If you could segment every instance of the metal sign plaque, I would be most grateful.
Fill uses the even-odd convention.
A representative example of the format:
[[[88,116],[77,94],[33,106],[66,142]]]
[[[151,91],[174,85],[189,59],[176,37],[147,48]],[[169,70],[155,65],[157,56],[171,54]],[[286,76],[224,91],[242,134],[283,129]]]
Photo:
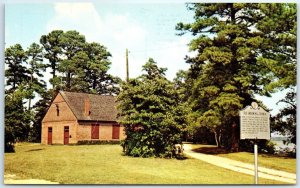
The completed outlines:
[[[255,102],[250,105],[252,106],[248,106],[239,112],[240,116],[240,139],[265,139],[270,140],[270,113],[266,111],[262,108],[257,105]]]

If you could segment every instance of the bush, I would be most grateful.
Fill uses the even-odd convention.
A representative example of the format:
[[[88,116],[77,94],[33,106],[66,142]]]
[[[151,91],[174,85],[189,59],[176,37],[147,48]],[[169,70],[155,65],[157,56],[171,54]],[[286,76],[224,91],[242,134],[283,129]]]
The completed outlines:
[[[119,144],[122,142],[118,140],[79,140],[77,143],[77,145],[104,145],[115,144]]]
[[[267,140],[257,140],[258,150],[258,152],[263,153],[274,154],[275,152],[275,144]],[[239,149],[241,151],[254,152],[254,146],[255,140],[251,139],[248,139],[244,140],[240,140]]]
[[[12,130],[12,128],[7,126],[5,126],[5,152],[15,152],[14,145],[15,141],[14,136]]]
[[[5,144],[5,153],[11,153],[15,152],[14,145],[12,142],[8,142],[6,143]]]

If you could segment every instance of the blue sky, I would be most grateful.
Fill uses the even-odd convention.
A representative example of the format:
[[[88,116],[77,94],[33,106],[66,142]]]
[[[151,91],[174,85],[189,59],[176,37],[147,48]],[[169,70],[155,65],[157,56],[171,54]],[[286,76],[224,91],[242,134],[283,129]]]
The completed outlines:
[[[157,3],[153,2],[143,3],[123,3],[111,3],[107,1],[100,3],[75,3],[68,1],[64,3],[51,3],[46,3],[7,3],[5,6],[5,47],[18,43],[20,43],[25,50],[32,42],[38,42],[41,35],[47,34],[55,29],[68,30],[76,30],[85,36],[88,42],[97,42],[107,47],[108,51],[112,53],[110,73],[123,79],[125,78],[125,51],[127,47],[130,51],[129,58],[130,77],[135,77],[141,75],[141,66],[151,57],[157,62],[159,66],[168,68],[166,75],[168,79],[172,80],[175,76],[177,71],[181,69],[186,70],[189,66],[184,60],[185,55],[193,55],[188,50],[188,44],[193,37],[189,35],[177,36],[175,27],[178,22],[183,22],[185,23],[193,21],[193,11],[188,11],[183,1],[175,3]],[[284,97],[284,92],[275,93],[272,98],[262,97],[256,97],[263,101],[269,108],[274,109],[271,113],[273,114],[277,113],[280,107],[274,103]],[[50,75],[48,70],[45,74],[46,80]]]
[[[5,9],[5,47],[19,43],[26,49],[32,42],[38,42],[41,35],[46,34],[55,29],[70,30],[76,30],[85,35],[88,42],[97,42],[107,47],[112,54],[112,64],[109,72],[124,79],[125,77],[125,51],[127,47],[130,52],[129,55],[130,77],[135,77],[141,74],[141,67],[151,56],[157,62],[159,66],[168,68],[166,75],[169,79],[173,79],[179,69],[187,69],[188,65],[185,63],[184,58],[188,53],[188,43],[191,39],[189,35],[183,36],[177,36],[175,28],[176,24],[181,21],[186,22],[192,21],[193,13],[187,10],[184,3],[169,4],[145,3],[126,3],[66,3],[30,4],[6,4]]]

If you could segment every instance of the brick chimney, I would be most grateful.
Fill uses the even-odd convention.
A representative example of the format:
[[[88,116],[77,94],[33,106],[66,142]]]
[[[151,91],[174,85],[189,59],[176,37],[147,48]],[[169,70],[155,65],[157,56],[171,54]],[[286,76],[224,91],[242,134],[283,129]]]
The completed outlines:
[[[91,110],[90,105],[91,107],[90,100],[89,98],[85,98],[84,107],[85,112],[85,116],[90,116]]]

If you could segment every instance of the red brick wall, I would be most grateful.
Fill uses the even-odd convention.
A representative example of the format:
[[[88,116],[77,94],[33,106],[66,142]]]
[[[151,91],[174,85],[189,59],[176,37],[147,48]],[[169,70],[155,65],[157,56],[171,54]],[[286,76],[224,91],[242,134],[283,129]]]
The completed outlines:
[[[95,122],[80,122],[77,128],[77,140],[113,140],[112,137],[112,128],[114,123],[99,123],[99,139],[91,139],[91,125],[92,123],[94,124]],[[120,130],[120,139],[124,139],[125,137],[124,129],[121,125]]]
[[[69,107],[67,103],[66,103],[61,95],[62,94],[58,94],[54,100],[49,108],[49,109],[42,122],[44,123],[44,122],[67,121],[77,121],[76,117],[75,116]],[[57,116],[57,109],[56,105],[60,106],[59,107],[59,116]]]
[[[71,138],[69,138],[69,143],[77,143],[76,135],[77,125],[77,120],[75,116],[71,110],[68,105],[64,100],[60,93],[58,94],[54,100],[49,108],[49,109],[42,122],[42,126],[41,141],[42,144],[47,144],[48,142],[48,127],[52,127],[52,143],[55,144],[63,144],[64,142],[63,138],[64,132],[64,126],[69,126],[69,133],[71,136]],[[56,105],[58,105],[59,109],[59,116],[57,116],[57,109]]]
[[[81,122],[79,125],[75,116],[61,95],[62,94],[58,94],[51,105],[49,109],[42,122],[42,131],[41,136],[42,134],[41,143],[46,145],[48,142],[48,127],[52,127],[52,144],[64,144],[64,126],[69,126],[69,133],[72,137],[68,139],[70,144],[79,142],[77,140],[91,140],[91,126],[92,122]],[[112,140],[112,125],[116,123],[99,123],[100,127],[99,128],[99,139],[92,139],[95,140]],[[120,138],[121,140],[125,138],[124,127],[120,125]],[[57,110],[56,103],[59,107],[59,116],[57,116]]]
[[[69,135],[72,137],[68,139],[70,144],[75,143],[77,143],[76,133],[77,129],[77,122],[75,121],[63,121],[61,122],[47,122],[43,123],[42,130],[42,141],[41,139],[42,144],[48,144],[48,127],[52,127],[52,143],[55,144],[64,144],[64,126],[69,126]]]

